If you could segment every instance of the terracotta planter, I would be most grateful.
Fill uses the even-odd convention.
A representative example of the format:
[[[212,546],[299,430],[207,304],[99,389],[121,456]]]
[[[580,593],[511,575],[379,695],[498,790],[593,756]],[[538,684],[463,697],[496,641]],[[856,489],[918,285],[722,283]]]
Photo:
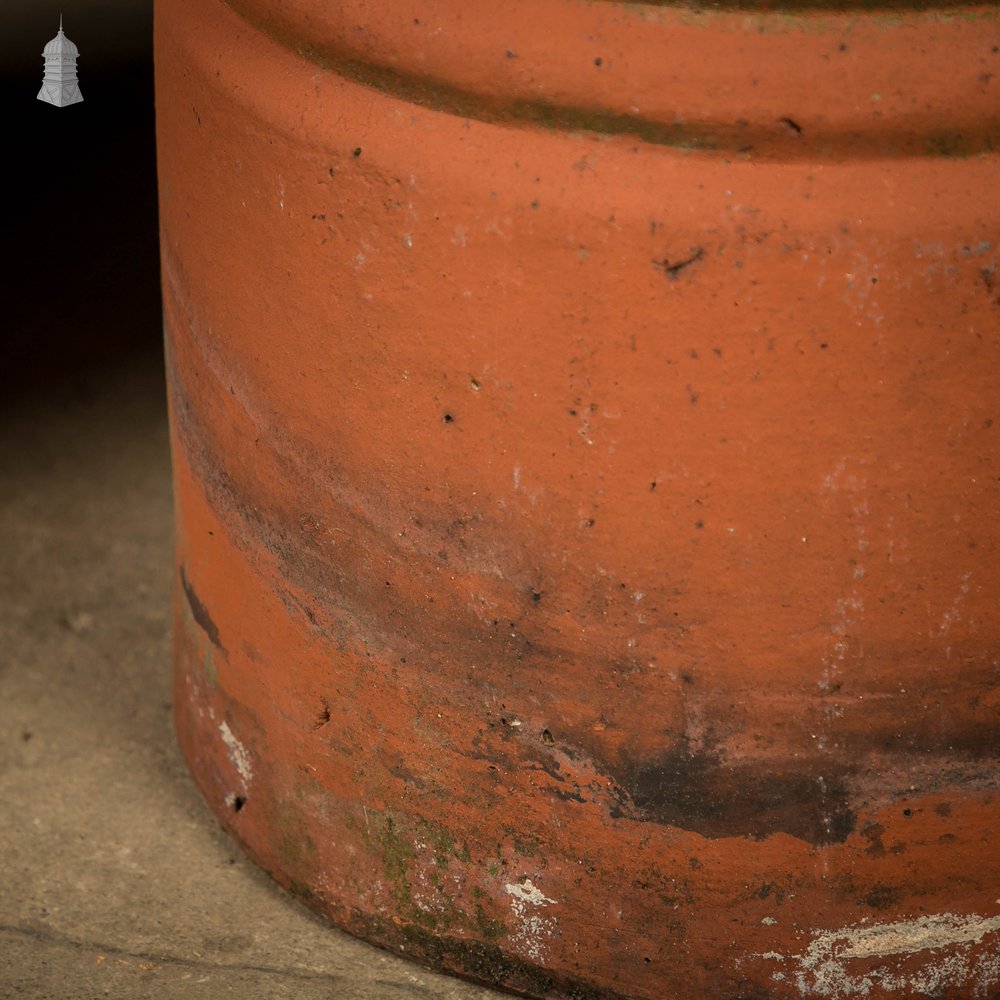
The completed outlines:
[[[995,6],[863,13],[852,3],[791,13],[565,0],[354,2],[172,0],[158,4],[156,31],[162,249],[177,502],[176,711],[181,746],[211,807],[262,867],[339,926],[424,962],[538,997],[991,997],[1000,989],[1000,885],[997,370],[1000,363],[1000,23]]]

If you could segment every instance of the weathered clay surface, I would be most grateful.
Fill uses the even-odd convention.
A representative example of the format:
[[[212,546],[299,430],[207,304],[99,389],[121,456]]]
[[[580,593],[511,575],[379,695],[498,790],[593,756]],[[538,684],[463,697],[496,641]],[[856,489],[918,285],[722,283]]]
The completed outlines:
[[[554,0],[474,6],[451,0],[386,5],[179,1],[158,6],[158,111],[163,267],[177,503],[176,707],[181,745],[212,808],[263,867],[338,924],[422,961],[532,995],[576,997],[990,997],[1000,988],[998,545],[997,367],[1000,362],[1000,172],[997,158],[1000,27],[995,8],[863,14],[851,8],[790,14]]]

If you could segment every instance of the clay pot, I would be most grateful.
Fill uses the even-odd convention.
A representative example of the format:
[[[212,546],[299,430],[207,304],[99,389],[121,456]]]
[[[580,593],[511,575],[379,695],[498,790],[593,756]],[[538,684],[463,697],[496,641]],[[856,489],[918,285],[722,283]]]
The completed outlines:
[[[156,32],[162,250],[177,506],[176,711],[181,747],[211,808],[264,869],[338,926],[428,964],[538,997],[985,997],[1000,988],[998,476],[1000,29],[996,6],[861,13],[857,5],[777,11],[555,0],[350,2],[173,0],[158,4]]]

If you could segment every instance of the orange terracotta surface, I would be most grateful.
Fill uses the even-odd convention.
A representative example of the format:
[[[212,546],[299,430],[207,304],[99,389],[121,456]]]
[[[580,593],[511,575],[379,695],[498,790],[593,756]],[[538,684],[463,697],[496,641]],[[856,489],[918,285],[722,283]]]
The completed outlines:
[[[160,1],[156,25],[161,238],[177,508],[176,709],[181,748],[217,817],[267,871],[337,925],[425,963],[533,996],[607,998],[993,997],[1000,991],[1000,454],[1000,99],[1000,13],[996,7],[776,10],[557,0],[355,2]]]

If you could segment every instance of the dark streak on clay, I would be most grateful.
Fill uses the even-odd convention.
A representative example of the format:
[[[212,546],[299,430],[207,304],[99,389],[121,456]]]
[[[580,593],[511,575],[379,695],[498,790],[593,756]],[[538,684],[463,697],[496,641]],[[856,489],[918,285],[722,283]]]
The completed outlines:
[[[692,753],[689,746],[662,758],[600,761],[601,751],[594,746],[587,755],[597,770],[616,782],[616,793],[591,799],[608,810],[609,815],[666,824],[714,838],[733,836],[762,838],[781,831],[815,844],[845,841],[856,821],[848,803],[865,799],[856,786],[882,787],[883,778],[862,768],[857,774],[823,758],[780,762],[777,766],[760,760],[729,764],[704,751]],[[361,576],[333,569],[297,527],[298,518],[279,507],[263,509],[267,497],[255,496],[253,505],[246,498],[251,487],[229,472],[225,455],[167,353],[168,376],[178,435],[216,513],[233,525],[233,538],[252,538],[276,556],[284,574],[301,589],[315,595],[337,592],[335,607],[317,598],[316,612],[305,610],[311,622],[327,629],[327,621],[347,608],[375,631],[385,627],[383,616],[395,611],[371,606],[372,590]],[[864,750],[891,754],[914,753],[930,767],[958,755],[961,759],[992,761],[1000,724],[969,727],[961,720],[894,720],[890,730],[880,727],[864,733]],[[476,631],[476,642],[496,642],[496,656],[520,662],[527,655],[552,662],[566,655],[558,647],[507,639],[507,628],[494,635]],[[990,772],[985,765],[969,777],[957,764],[942,776],[942,788],[985,788]],[[219,636],[206,611],[184,580],[187,596],[197,620],[215,642]],[[493,773],[510,767],[506,754],[477,756],[474,739],[468,758],[484,760]],[[311,484],[301,471],[283,461],[277,463],[298,486],[306,504]],[[559,750],[573,757],[573,735],[560,730]],[[358,537],[377,528],[352,511]],[[697,676],[688,671],[680,677],[685,686],[698,684]],[[559,783],[566,777],[547,767],[543,769]],[[513,740],[516,730],[504,731],[503,741]],[[377,578],[378,591],[388,593],[381,577]],[[889,793],[891,798],[903,797],[902,788]]]
[[[703,248],[698,247],[692,250],[691,254],[688,258],[671,264],[668,258],[666,257],[659,261],[653,260],[654,265],[662,269],[666,276],[671,280],[676,280],[682,271],[694,264],[702,260],[706,254]]]
[[[208,610],[198,597],[186,576],[183,565],[180,569],[180,578],[190,609],[195,620],[215,647],[224,650],[218,628],[209,614]]]
[[[548,791],[556,797],[565,801],[570,801],[580,803],[586,803],[588,800],[583,797],[578,791],[565,791],[553,788]]]
[[[857,900],[858,904],[863,904],[874,909],[887,909],[902,899],[904,895],[903,891],[899,888],[876,883],[862,899]]]
[[[313,725],[313,729],[317,730],[330,723],[331,715],[329,704],[324,701]]]
[[[403,950],[409,958],[433,968],[444,969],[458,976],[505,989],[519,995],[548,998],[552,1000],[625,1000],[636,993],[623,994],[612,988],[596,986],[576,977],[526,961],[494,944],[456,936],[435,934],[411,924],[399,924],[384,916],[364,912],[352,906],[342,917],[346,930],[361,938],[374,941],[396,954]],[[769,994],[755,989],[740,978],[732,977],[720,971],[718,977],[720,990],[717,995],[740,1000],[767,1000]],[[323,912],[319,900],[306,898],[306,905]],[[650,960],[642,959],[647,968]]]
[[[781,831],[816,845],[843,842],[855,828],[856,818],[848,803],[848,793],[843,774],[832,768],[823,774],[758,762],[727,764],[712,755],[679,750],[653,761],[626,765],[620,780],[643,815],[653,821],[691,830],[711,838],[740,836],[761,839]]]
[[[576,1000],[625,1000],[625,995],[609,989],[602,989],[526,962],[503,951],[494,944],[431,934],[421,928],[408,925],[402,928],[402,936],[408,956],[437,968],[446,968],[460,975],[530,996],[548,996],[572,998]],[[394,929],[390,933],[393,938],[398,937],[400,932]],[[387,936],[383,930],[379,937]]]

